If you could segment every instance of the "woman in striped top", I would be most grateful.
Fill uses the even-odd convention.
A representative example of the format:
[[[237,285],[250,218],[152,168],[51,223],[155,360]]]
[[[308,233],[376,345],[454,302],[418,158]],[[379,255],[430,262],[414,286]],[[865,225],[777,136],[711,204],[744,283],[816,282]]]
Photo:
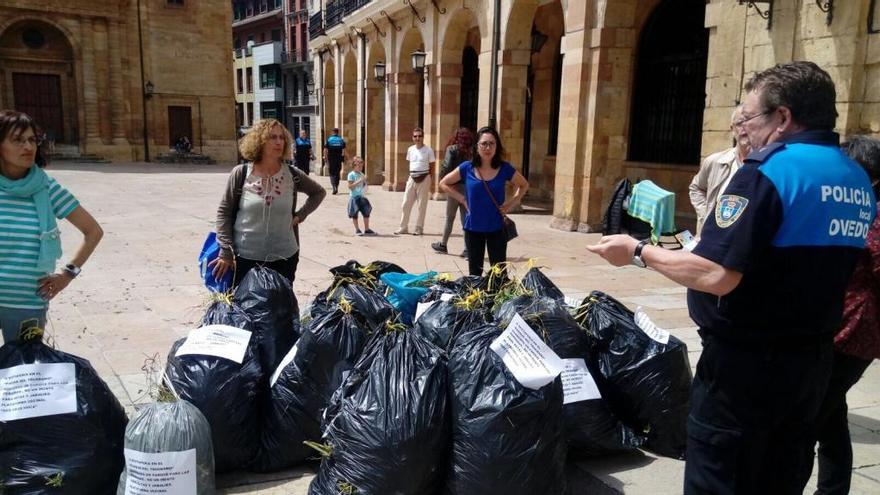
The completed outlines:
[[[49,302],[75,278],[104,234],[96,220],[79,203],[75,197],[42,170],[45,161],[40,150],[41,139],[35,121],[26,114],[11,110],[0,110],[0,328],[4,342],[16,339],[20,330],[34,325],[44,327]],[[61,244],[56,219],[68,219],[83,235],[83,241],[68,264],[56,273],[56,264],[61,255]]]

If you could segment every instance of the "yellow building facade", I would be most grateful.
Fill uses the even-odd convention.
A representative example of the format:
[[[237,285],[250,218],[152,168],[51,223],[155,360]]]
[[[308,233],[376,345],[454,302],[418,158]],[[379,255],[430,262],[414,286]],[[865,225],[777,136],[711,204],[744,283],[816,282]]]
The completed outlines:
[[[675,192],[681,227],[694,220],[686,189],[702,157],[730,146],[729,115],[742,96],[742,84],[755,72],[777,63],[803,59],[812,60],[830,72],[837,85],[840,134],[880,133],[880,35],[872,24],[880,24],[877,0],[824,1],[780,0],[741,3],[737,0],[418,0],[339,0],[320,2],[320,16],[313,11],[311,26],[315,81],[321,116],[315,138],[328,136],[330,128],[339,127],[351,153],[365,154],[370,181],[391,190],[402,190],[408,173],[405,155],[413,127],[422,123],[428,143],[441,156],[451,132],[461,124],[475,129],[492,121],[500,131],[509,161],[529,178],[531,199],[552,204],[554,228],[593,231],[600,225],[605,206],[620,178],[647,179]],[[425,52],[425,70],[413,70],[412,52]],[[376,79],[377,64],[384,66],[385,78]]]
[[[209,155],[218,161],[230,163],[236,159],[233,78],[229,61],[231,32],[231,10],[227,2],[199,0],[89,0],[45,1],[0,0],[0,108],[15,108],[32,114],[60,146],[114,160],[142,160],[168,151],[179,137],[186,135],[193,144],[193,151]]]

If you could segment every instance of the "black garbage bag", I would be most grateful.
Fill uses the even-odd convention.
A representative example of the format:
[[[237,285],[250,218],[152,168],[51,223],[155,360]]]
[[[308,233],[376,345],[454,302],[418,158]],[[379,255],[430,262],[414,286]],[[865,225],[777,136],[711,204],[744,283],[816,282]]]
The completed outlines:
[[[121,405],[87,360],[48,347],[41,340],[41,335],[33,334],[31,338],[9,342],[0,347],[0,368],[4,373],[0,380],[0,406],[0,468],[0,494],[46,494],[50,493],[103,494],[113,493],[124,466],[123,441],[127,418]],[[36,395],[26,394],[23,383],[34,379],[25,377],[25,373],[37,372],[28,365],[52,365],[54,373],[60,367],[69,370],[72,365],[75,379],[75,412],[11,419],[10,410]]]
[[[563,405],[563,418],[565,426],[565,437],[571,450],[581,456],[596,456],[632,450],[644,444],[644,438],[622,423],[613,414],[603,398],[597,397],[591,399],[568,402]],[[550,347],[563,360],[579,359],[582,367],[588,355],[588,344],[587,335],[567,309],[564,302],[546,297],[525,295],[506,301],[496,313],[496,320],[501,328],[505,328],[513,318],[518,313],[530,326],[542,334]],[[585,377],[572,376],[571,379],[583,380]],[[565,389],[567,376],[563,374],[563,384]]]
[[[531,267],[522,279],[522,284],[536,296],[548,297],[561,303],[565,303],[565,297],[561,290],[537,267]]]
[[[270,383],[269,401],[265,410],[260,451],[255,469],[262,471],[280,470],[315,455],[312,449],[303,444],[304,440],[319,441],[321,436],[320,427],[323,413],[327,406],[333,393],[341,384],[345,375],[352,369],[363,351],[368,339],[367,329],[351,314],[351,307],[343,304],[334,311],[320,316],[309,323],[293,352],[292,360],[274,373]]]
[[[633,313],[617,300],[599,291],[593,291],[584,301],[586,308],[584,322],[593,339],[589,363],[603,379],[604,387],[600,386],[613,411],[625,424],[648,436],[643,447],[657,454],[680,459],[684,459],[686,443],[686,421],[688,413],[692,376],[686,345],[674,336],[669,336],[666,345],[653,339],[636,325]]]
[[[128,425],[125,431],[125,448],[144,453],[182,452],[195,449],[196,459],[196,495],[213,495],[215,491],[214,462],[210,426],[207,420],[195,406],[183,400],[176,400],[171,402],[154,402],[140,409],[135,417]],[[128,465],[119,480],[117,495],[125,495],[129,474]],[[138,476],[132,474],[132,479],[137,480]]]
[[[340,300],[346,300],[353,308],[352,314],[373,331],[384,327],[386,321],[394,319],[395,311],[392,305],[382,294],[360,284],[341,282],[318,294],[311,305],[311,315],[313,319],[325,313],[333,312],[338,305]]]
[[[414,330],[433,344],[444,350],[450,349],[456,337],[465,330],[475,327],[479,327],[491,321],[492,317],[482,306],[472,310],[462,307],[460,299],[454,298],[447,300],[436,300],[417,319],[414,326]]]
[[[181,398],[195,405],[207,419],[211,427],[216,472],[223,472],[243,468],[252,463],[258,451],[260,436],[262,385],[265,379],[259,358],[259,350],[255,339],[251,337],[241,363],[210,355],[190,355],[176,356],[177,351],[187,339],[180,339],[173,344],[167,359],[166,374],[171,386]],[[253,332],[253,327],[246,313],[235,304],[229,305],[219,301],[209,307],[202,321],[203,325],[222,324]]]
[[[498,493],[514,495],[539,494],[559,495],[565,492],[566,446],[563,431],[563,391],[560,377],[536,391],[521,385],[508,370],[499,356],[490,349],[490,344],[503,332],[496,325],[487,325],[465,331],[456,341],[449,356],[449,367],[453,441],[452,466],[447,476],[445,493],[459,495]]]
[[[251,319],[254,329],[254,338],[260,350],[261,364],[264,370],[274,370],[299,337],[299,307],[289,279],[274,270],[261,266],[257,266],[250,270],[241,281],[234,293],[234,300]]]
[[[408,273],[401,267],[393,263],[379,260],[373,261],[366,265],[361,265],[357,260],[350,260],[344,264],[331,268],[330,271],[335,277],[351,278],[357,280],[366,277],[371,279],[377,281],[382,274],[390,272],[401,273]]]
[[[332,450],[323,460],[309,490],[309,495],[335,495],[341,493],[355,493],[362,495],[436,493],[443,479],[450,441],[446,362],[442,352],[418,335],[408,329],[375,336],[370,343],[358,363],[336,394],[326,414],[324,440]]]

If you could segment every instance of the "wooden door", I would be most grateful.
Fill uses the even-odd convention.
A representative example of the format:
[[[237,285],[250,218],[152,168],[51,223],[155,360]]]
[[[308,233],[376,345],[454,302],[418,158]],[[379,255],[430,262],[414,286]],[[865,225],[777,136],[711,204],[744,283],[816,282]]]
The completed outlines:
[[[64,142],[63,109],[61,91],[60,76],[56,75],[40,74],[13,73],[13,87],[15,110],[29,114],[41,128],[58,142]]]
[[[187,137],[191,143],[195,143],[194,137],[192,131],[192,124],[191,107],[187,106],[168,106],[169,147],[173,147],[176,142],[183,136]]]

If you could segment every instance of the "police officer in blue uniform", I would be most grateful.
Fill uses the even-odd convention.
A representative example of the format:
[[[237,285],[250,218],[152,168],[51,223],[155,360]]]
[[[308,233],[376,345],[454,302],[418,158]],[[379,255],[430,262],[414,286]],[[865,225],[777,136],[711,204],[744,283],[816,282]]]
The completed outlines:
[[[324,147],[326,157],[328,165],[332,189],[332,194],[337,194],[340,180],[340,174],[345,157],[345,149],[346,143],[339,134],[339,128],[332,128],[332,134],[327,140]]]
[[[839,150],[839,136],[832,131],[837,117],[834,84],[827,73],[811,62],[792,62],[757,73],[747,84],[741,119],[734,124],[746,131],[754,150],[718,200],[715,210],[707,219],[700,242],[693,252],[668,251],[625,236],[610,236],[587,248],[618,266],[628,262],[652,268],[688,288],[688,307],[704,343],[693,384],[689,418],[684,490],[685,494],[801,494],[809,477],[813,456],[808,434],[822,400],[830,376],[833,335],[840,322],[845,288],[876,212],[871,183],[862,169]]]

